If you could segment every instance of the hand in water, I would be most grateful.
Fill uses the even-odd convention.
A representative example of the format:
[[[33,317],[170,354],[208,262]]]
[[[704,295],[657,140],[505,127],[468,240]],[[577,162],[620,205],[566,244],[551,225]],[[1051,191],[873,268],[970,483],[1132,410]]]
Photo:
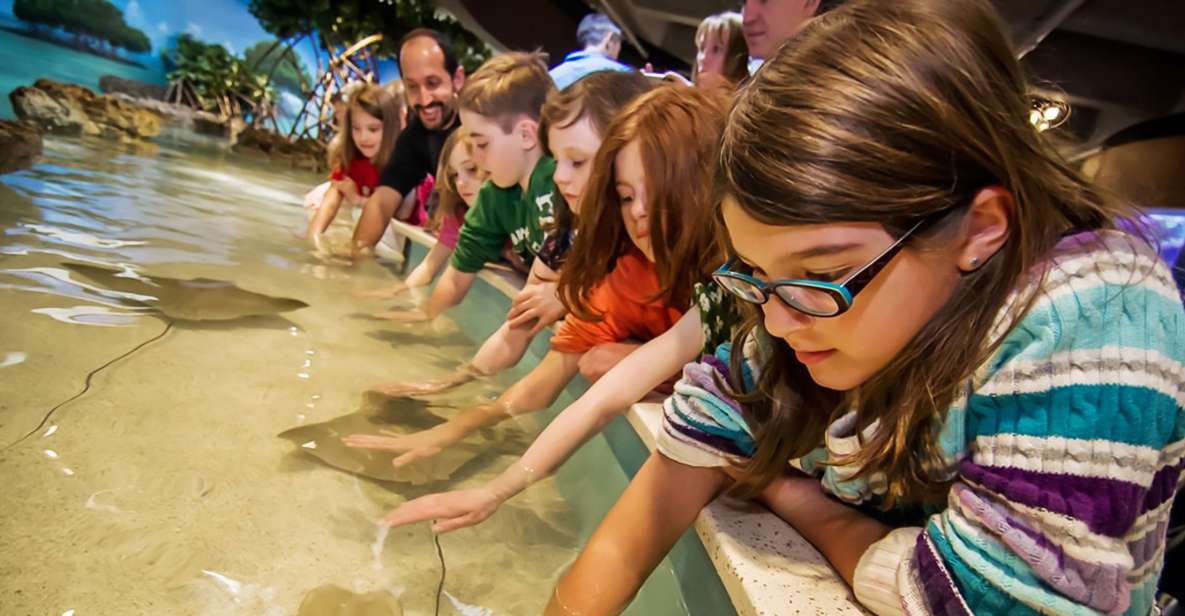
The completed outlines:
[[[404,383],[394,382],[377,385],[371,390],[385,395],[395,397],[410,395],[419,395],[439,393],[457,386],[462,385],[486,375],[468,363],[461,366],[447,377],[441,379],[419,383]]]
[[[398,397],[410,395],[422,395],[439,393],[452,387],[456,384],[453,380],[443,379],[442,380],[422,382],[423,383],[408,383],[394,382],[379,384],[372,387],[370,390],[391,397]]]
[[[431,320],[427,314],[422,309],[415,309],[411,310],[403,310],[376,312],[371,315],[375,318],[383,319],[401,323],[412,323],[423,322]]]
[[[348,447],[389,451],[401,454],[392,461],[393,466],[398,468],[415,461],[441,453],[444,447],[460,440],[465,435],[455,433],[446,423],[427,430],[409,434],[402,434],[381,430],[382,436],[365,434],[352,434],[342,438],[342,442]]]
[[[334,247],[331,255],[337,258],[352,261],[369,254],[369,250],[356,247],[351,243]]]
[[[531,333],[534,334],[563,317],[566,312],[565,307],[556,294],[556,284],[548,281],[529,285],[519,292],[512,301],[512,306],[507,316],[508,323],[513,329],[531,325]]]
[[[357,291],[354,293],[355,297],[365,299],[387,299],[395,297],[406,292],[411,288],[401,281],[397,281],[393,286],[386,287],[379,289],[375,289],[367,291]]]
[[[432,526],[432,531],[443,533],[477,524],[485,520],[496,511],[502,500],[485,488],[475,488],[428,495],[404,503],[388,513],[381,523],[387,526],[394,527],[430,520],[435,520]]]

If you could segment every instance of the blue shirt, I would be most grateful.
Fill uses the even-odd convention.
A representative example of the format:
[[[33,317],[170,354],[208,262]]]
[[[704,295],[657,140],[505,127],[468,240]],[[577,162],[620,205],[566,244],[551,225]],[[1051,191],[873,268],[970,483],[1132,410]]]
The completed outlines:
[[[611,59],[599,53],[588,51],[576,51],[567,55],[563,62],[552,68],[549,72],[557,88],[561,90],[588,74],[595,72],[609,70],[627,72],[635,70],[634,68]]]

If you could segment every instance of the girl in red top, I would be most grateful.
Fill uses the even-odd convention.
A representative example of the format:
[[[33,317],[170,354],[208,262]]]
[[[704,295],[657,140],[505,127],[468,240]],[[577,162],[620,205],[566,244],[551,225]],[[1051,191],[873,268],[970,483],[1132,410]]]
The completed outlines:
[[[423,432],[400,436],[351,435],[343,439],[348,446],[401,452],[394,462],[398,466],[433,454],[477,429],[510,417],[548,408],[578,371],[593,381],[629,352],[670,328],[691,305],[694,284],[707,278],[721,259],[711,216],[713,151],[723,123],[727,102],[724,97],[686,86],[664,85],[635,99],[612,121],[594,160],[592,175],[582,199],[576,240],[559,276],[558,293],[571,314],[552,338],[552,349],[533,370],[491,403],[467,409],[446,422]]]
[[[400,131],[399,107],[395,99],[382,87],[372,84],[366,84],[359,87],[351,94],[337,134],[329,146],[330,180],[331,187],[326,191],[309,224],[307,236],[318,243],[320,236],[334,220],[343,202],[352,206],[367,199],[379,182],[379,170],[385,166],[391,154]]]

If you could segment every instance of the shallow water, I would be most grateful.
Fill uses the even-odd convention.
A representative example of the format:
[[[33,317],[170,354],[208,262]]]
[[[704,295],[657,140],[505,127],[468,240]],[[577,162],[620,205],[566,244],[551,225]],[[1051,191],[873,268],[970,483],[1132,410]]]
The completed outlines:
[[[388,283],[393,271],[373,261],[354,268],[323,265],[291,233],[301,225],[300,197],[317,178],[236,158],[213,147],[154,145],[137,148],[49,137],[42,162],[31,170],[0,177],[0,476],[4,478],[0,519],[0,613],[74,614],[292,614],[308,592],[331,583],[358,593],[384,591],[399,599],[406,614],[434,614],[441,571],[433,538],[424,524],[382,532],[374,521],[405,498],[482,481],[508,465],[538,430],[535,419],[486,431],[469,443],[475,456],[448,479],[417,486],[367,480],[323,465],[275,435],[290,428],[355,412],[369,403],[363,392],[376,382],[434,376],[473,352],[473,337],[451,325],[409,328],[358,318],[388,304],[353,299],[352,292]],[[485,524],[439,537],[447,568],[439,614],[538,614],[555,579],[627,481],[602,438],[585,447],[560,474],[513,500]],[[300,300],[309,308],[214,322],[172,318],[152,296],[154,278],[224,280],[255,294]],[[630,610],[637,615],[687,614],[669,567],[663,565]],[[113,268],[146,284],[104,285],[63,266],[64,261]],[[451,405],[472,402],[523,374],[520,369],[491,384],[474,384],[442,399]],[[264,298],[249,305],[279,308]],[[474,305],[462,323],[484,309]],[[86,388],[82,396],[46,413]]]

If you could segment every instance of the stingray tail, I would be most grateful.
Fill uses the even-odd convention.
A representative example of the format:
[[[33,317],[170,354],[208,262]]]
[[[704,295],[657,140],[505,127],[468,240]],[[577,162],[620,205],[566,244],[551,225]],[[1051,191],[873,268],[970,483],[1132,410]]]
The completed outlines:
[[[90,371],[85,378],[84,387],[79,392],[50,409],[44,416],[40,423],[24,436],[4,447],[4,451],[10,449],[26,440],[41,430],[58,410],[87,393],[92,385],[92,380],[97,373],[125,358],[154,342],[164,337],[173,327],[173,321],[166,321],[166,325],[162,331],[125,352]]]

